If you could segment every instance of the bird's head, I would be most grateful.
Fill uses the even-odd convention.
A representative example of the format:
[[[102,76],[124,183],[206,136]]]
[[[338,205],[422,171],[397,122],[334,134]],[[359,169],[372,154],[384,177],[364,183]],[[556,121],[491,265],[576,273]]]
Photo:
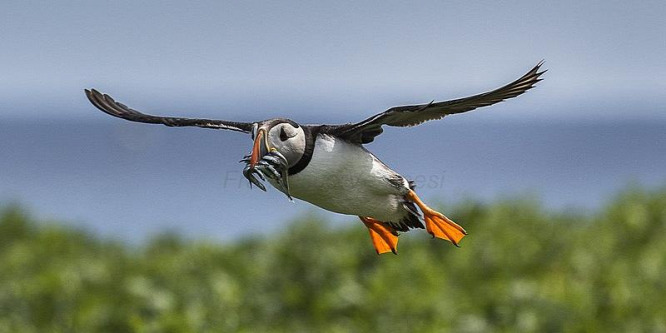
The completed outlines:
[[[245,177],[252,183],[265,190],[264,186],[253,175],[258,174],[263,179],[262,175],[274,180],[281,185],[282,191],[288,194],[288,185],[287,181],[288,169],[296,164],[305,153],[306,143],[306,134],[303,127],[293,121],[286,119],[272,119],[253,124],[251,134],[253,141],[252,152],[241,161],[247,163],[244,172]]]
[[[253,167],[263,159],[268,154],[277,152],[286,159],[288,168],[295,165],[303,155],[306,148],[305,133],[302,127],[293,121],[286,119],[273,119],[253,124],[253,128],[251,135],[254,142],[251,153],[249,164]]]

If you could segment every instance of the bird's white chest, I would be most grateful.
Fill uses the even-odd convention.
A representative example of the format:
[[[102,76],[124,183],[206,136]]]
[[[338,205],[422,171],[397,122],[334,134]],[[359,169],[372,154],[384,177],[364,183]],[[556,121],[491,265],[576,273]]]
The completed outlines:
[[[388,180],[392,177],[400,177],[364,148],[330,136],[322,135],[317,138],[311,160],[305,169],[298,173],[289,177],[290,192],[292,196],[304,200],[331,211],[345,214],[367,216],[389,219],[397,218],[398,200],[404,193]]]

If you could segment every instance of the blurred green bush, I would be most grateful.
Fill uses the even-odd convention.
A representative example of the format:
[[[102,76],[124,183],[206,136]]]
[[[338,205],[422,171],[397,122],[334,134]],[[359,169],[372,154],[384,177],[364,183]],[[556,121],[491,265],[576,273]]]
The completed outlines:
[[[375,255],[365,228],[355,220],[343,229],[312,218],[294,222],[278,235],[241,240],[228,245],[184,240],[174,235],[163,235],[140,247],[100,239],[74,229],[33,220],[17,207],[7,207],[0,212],[0,332],[110,332],[253,331],[400,332],[435,331],[474,332],[501,331],[515,332],[586,331],[666,331],[666,190],[652,191],[633,189],[625,191],[597,214],[550,213],[531,201],[512,200],[486,205],[468,202],[446,210],[452,218],[462,223],[470,233],[459,249],[429,237],[425,232],[413,232],[402,235],[398,255]]]

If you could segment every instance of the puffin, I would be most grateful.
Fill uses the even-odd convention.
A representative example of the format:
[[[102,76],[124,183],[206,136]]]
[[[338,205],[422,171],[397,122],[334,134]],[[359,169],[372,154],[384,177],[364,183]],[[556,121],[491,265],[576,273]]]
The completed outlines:
[[[172,127],[194,126],[203,128],[229,130],[249,134],[253,142],[251,150],[240,162],[245,164],[243,174],[251,184],[266,192],[265,181],[291,199],[296,198],[333,212],[360,217],[361,222],[367,227],[374,248],[378,254],[391,252],[396,254],[399,234],[414,229],[424,229],[434,238],[443,239],[458,247],[461,240],[467,233],[463,227],[424,203],[415,192],[415,184],[390,168],[365,147],[383,132],[383,126],[410,127],[429,121],[491,105],[521,95],[536,85],[542,78],[541,61],[524,75],[512,82],[494,90],[458,99],[414,105],[396,106],[359,122],[333,125],[319,124],[300,124],[290,119],[280,118],[251,122],[156,116],[143,113],[133,109],[94,89],[85,89],[85,93],[90,102],[101,111],[112,116],[135,122],[166,125]]]

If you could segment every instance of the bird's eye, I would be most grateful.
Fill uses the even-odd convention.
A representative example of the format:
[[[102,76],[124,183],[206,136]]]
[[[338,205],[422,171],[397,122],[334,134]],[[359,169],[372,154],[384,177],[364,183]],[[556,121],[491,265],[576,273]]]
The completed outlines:
[[[280,132],[280,139],[281,141],[285,141],[289,139],[289,137],[286,132],[284,128],[285,127],[281,127]]]

